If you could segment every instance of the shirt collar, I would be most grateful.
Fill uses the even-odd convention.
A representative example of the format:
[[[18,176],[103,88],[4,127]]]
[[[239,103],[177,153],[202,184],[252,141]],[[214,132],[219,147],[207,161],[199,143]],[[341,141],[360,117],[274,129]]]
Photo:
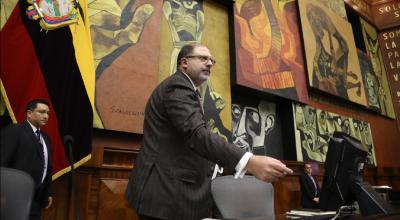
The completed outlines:
[[[188,78],[192,85],[194,89],[195,92],[197,89],[197,88],[194,83],[191,79],[185,72],[181,70],[182,73]]]
[[[28,119],[27,121],[33,130],[35,134],[37,130],[41,130],[39,129],[32,124]]]

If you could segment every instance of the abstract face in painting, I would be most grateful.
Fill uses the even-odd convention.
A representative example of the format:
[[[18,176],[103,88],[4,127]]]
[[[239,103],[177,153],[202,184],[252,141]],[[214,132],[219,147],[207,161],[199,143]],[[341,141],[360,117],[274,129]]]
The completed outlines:
[[[341,127],[343,132],[345,132],[347,134],[351,135],[351,130],[350,123],[349,119],[345,118],[342,122]]]
[[[232,104],[233,135],[233,143],[239,147],[244,149],[247,151],[252,152],[254,148],[259,148],[264,147],[265,137],[274,127],[275,118],[274,109],[274,105],[266,102],[261,102],[258,107],[247,106],[243,106],[236,104]]]

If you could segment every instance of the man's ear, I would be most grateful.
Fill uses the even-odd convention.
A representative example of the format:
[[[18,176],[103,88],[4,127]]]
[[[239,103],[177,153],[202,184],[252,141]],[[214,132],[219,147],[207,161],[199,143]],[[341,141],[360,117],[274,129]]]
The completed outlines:
[[[188,65],[188,59],[187,58],[183,58],[180,60],[180,64],[183,69],[186,69]]]
[[[26,115],[28,119],[32,113],[32,111],[31,110],[27,110],[27,114]]]
[[[274,125],[275,119],[274,115],[270,114],[269,114],[266,119],[265,134],[265,135],[269,135],[267,134],[273,129]]]

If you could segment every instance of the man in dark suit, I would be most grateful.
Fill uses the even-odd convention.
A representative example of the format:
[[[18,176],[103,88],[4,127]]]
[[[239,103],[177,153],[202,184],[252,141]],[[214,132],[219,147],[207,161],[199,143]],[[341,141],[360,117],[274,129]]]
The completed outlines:
[[[127,200],[136,210],[141,220],[156,219],[190,220],[208,217],[211,205],[211,195],[210,190],[212,173],[208,161],[216,162],[220,165],[236,171],[235,176],[242,177],[247,170],[261,180],[271,182],[281,178],[292,171],[279,161],[271,157],[253,155],[244,151],[207,130],[199,94],[196,88],[208,79],[211,72],[211,68],[215,63],[208,48],[202,45],[192,44],[182,47],[177,59],[178,71],[161,83],[153,92],[146,106],[145,113],[143,144],[139,154],[135,161],[134,168],[130,177],[125,196]]]
[[[31,208],[30,219],[40,219],[41,213],[41,209],[45,207],[48,208],[52,205],[52,199],[50,187],[52,179],[51,170],[51,143],[48,135],[40,129],[48,122],[49,116],[49,105],[47,101],[38,99],[36,99],[29,102],[27,106],[27,121],[20,123],[11,125],[1,130],[1,166],[22,170],[31,175],[35,183],[35,190]]]
[[[310,163],[305,163],[304,166],[304,171],[303,175],[300,176],[301,196],[301,203],[303,208],[309,208],[313,209],[318,208],[319,198],[320,188],[317,179],[313,176],[312,175],[312,167]]]

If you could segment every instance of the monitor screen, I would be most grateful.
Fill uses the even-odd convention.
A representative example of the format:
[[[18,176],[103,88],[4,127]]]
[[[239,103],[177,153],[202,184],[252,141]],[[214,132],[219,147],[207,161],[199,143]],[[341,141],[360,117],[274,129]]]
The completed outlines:
[[[362,176],[368,153],[359,141],[350,136],[345,133],[339,132],[335,132],[329,143],[328,151],[325,163],[325,171],[320,196],[319,204],[321,209],[335,211],[344,205],[351,205],[354,201],[358,202],[362,216],[385,213],[391,213],[392,211],[391,207],[371,188],[369,184],[363,182]]]

